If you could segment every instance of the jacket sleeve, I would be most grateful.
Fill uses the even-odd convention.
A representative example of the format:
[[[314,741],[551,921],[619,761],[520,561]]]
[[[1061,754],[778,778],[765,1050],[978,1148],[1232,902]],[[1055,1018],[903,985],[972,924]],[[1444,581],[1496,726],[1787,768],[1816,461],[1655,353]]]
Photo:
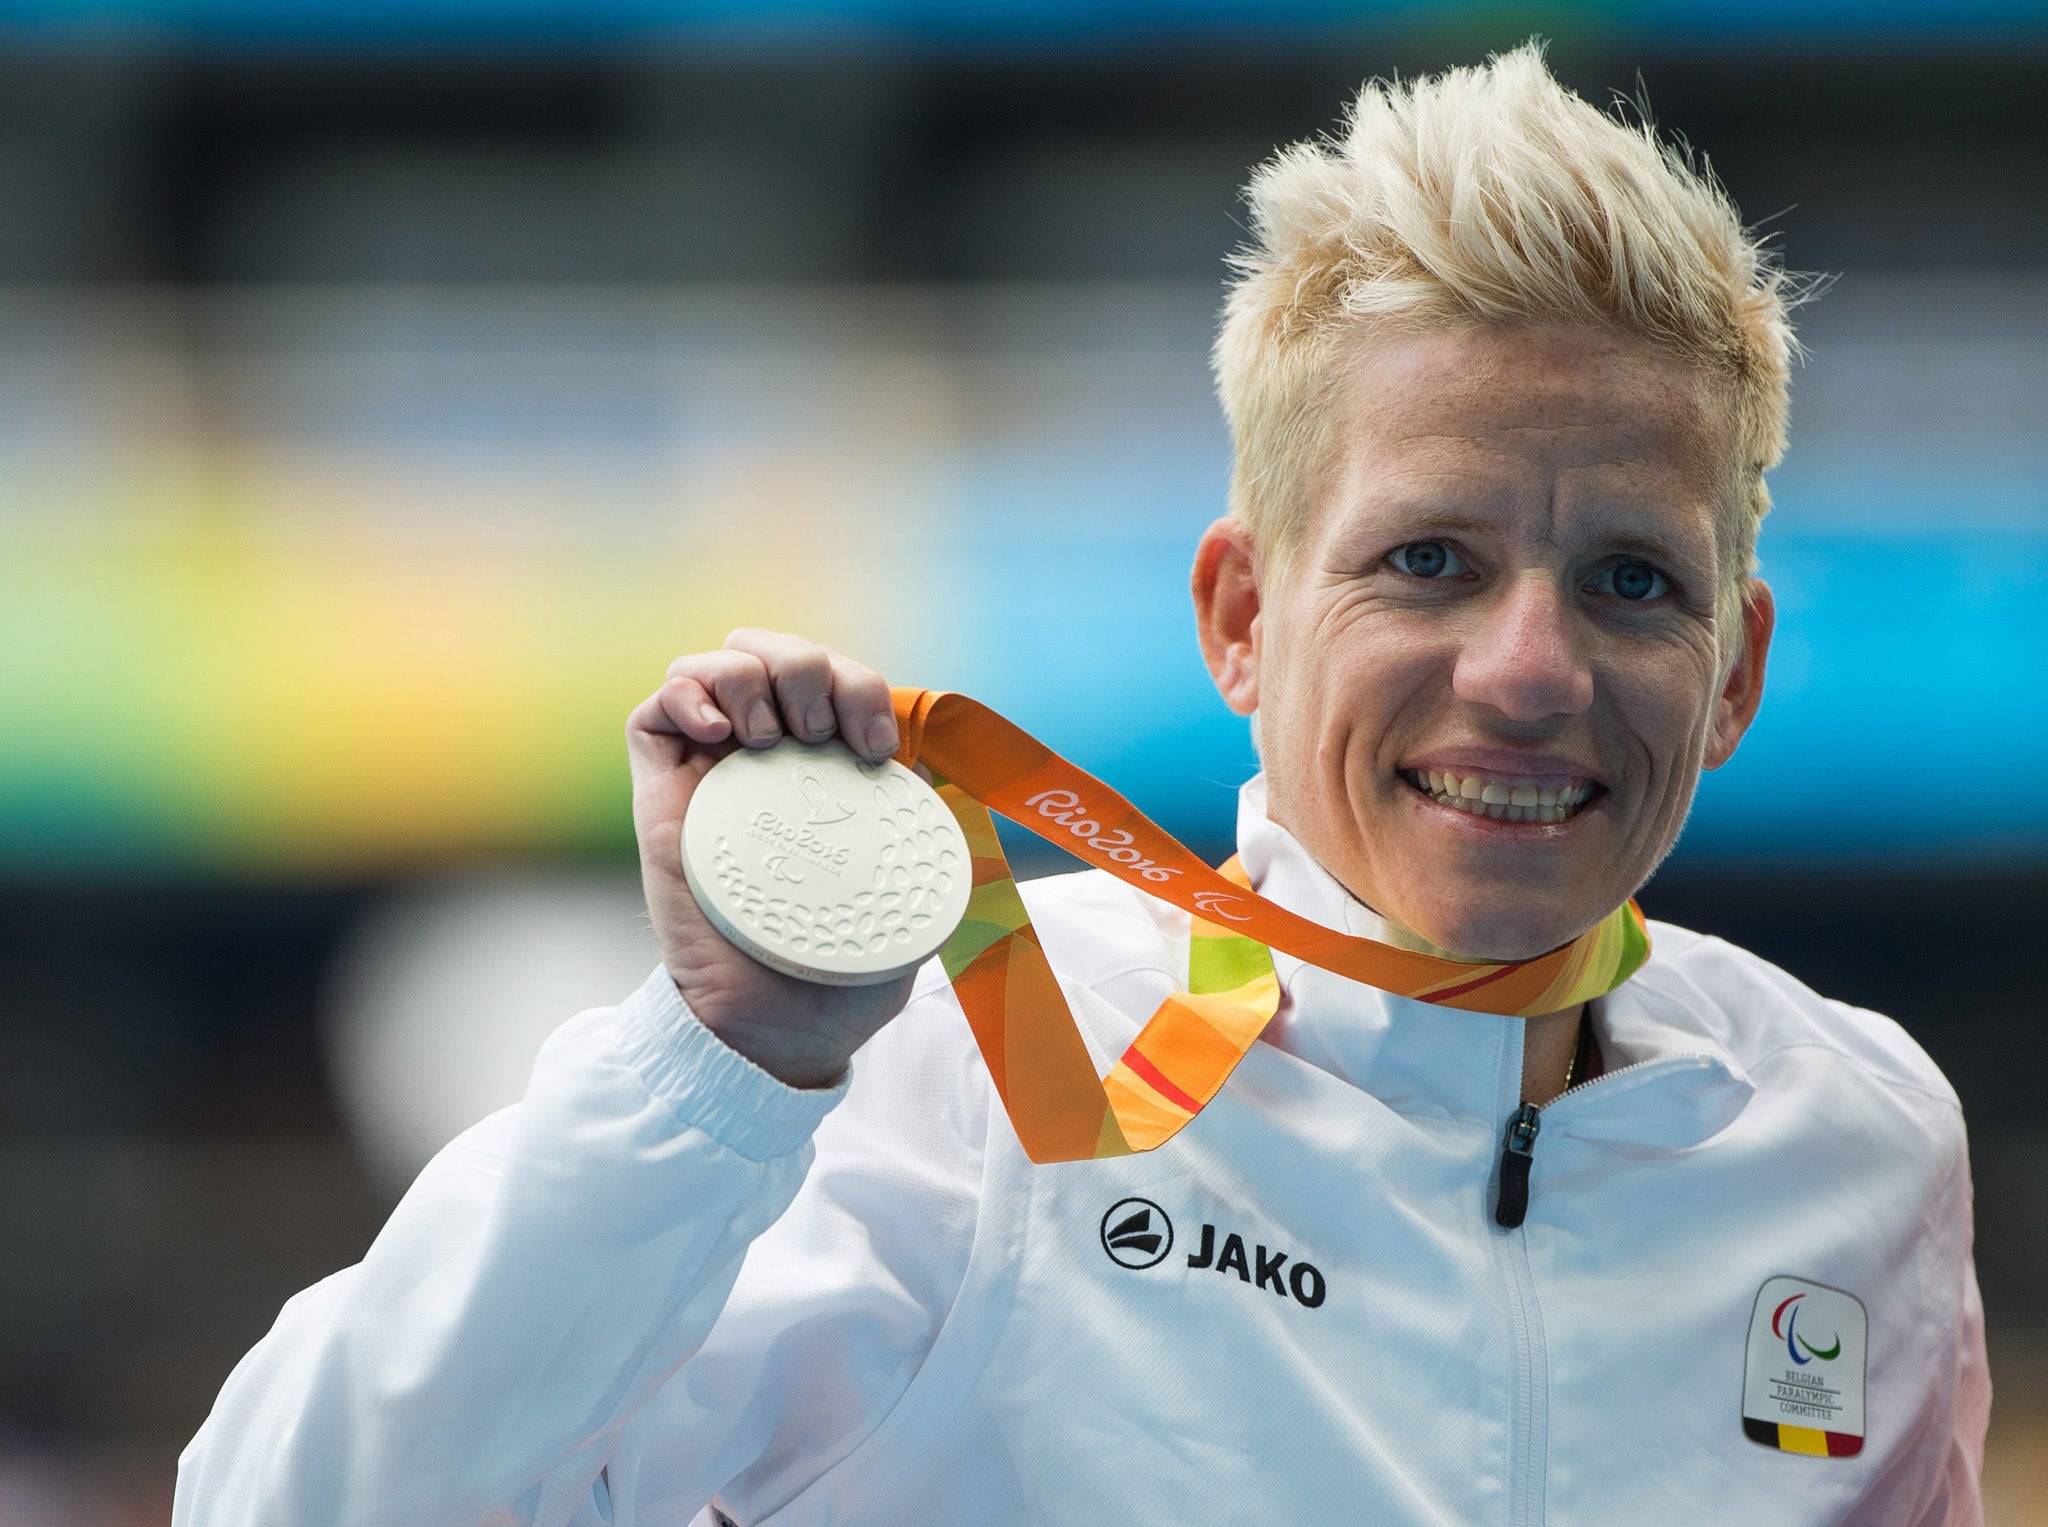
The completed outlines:
[[[1955,1316],[1956,1384],[1952,1408],[1953,1427],[1945,1440],[1932,1498],[1917,1520],[1926,1527],[1982,1527],[1981,1476],[1992,1395],[1987,1357],[1984,1314],[1972,1255],[1965,1253]],[[1965,1180],[1964,1195],[1967,1204],[1968,1186]]]
[[[1952,1387],[1945,1393],[1946,1404],[1931,1408],[1930,1445],[1936,1454],[1920,1504],[1908,1517],[1918,1527],[1983,1527],[1981,1480],[1992,1393],[1988,1367],[1983,1306],[1975,1270],[1973,1195],[1967,1147],[1958,1120],[1955,1164],[1929,1218],[1938,1244],[1954,1249],[1956,1269],[1942,1313],[1950,1329]]]
[[[799,1092],[775,1081],[699,1026],[662,970],[623,1005],[574,1018],[543,1046],[523,1102],[482,1123],[442,1151],[416,1182],[362,1261],[298,1295],[233,1373],[180,1463],[173,1527],[368,1527],[372,1524],[625,1524],[637,1515],[618,1495],[647,1483],[645,1466],[613,1467],[620,1454],[663,1459],[663,1507],[707,1501],[783,1436],[806,1440],[786,1450],[777,1484],[793,1490],[887,1411],[936,1333],[964,1265],[965,1237],[894,1242],[892,1146],[858,1121],[850,1143],[753,1282],[767,1285],[694,1372],[756,1242],[797,1200],[818,1149],[811,1136],[849,1088]],[[795,1326],[858,1380],[828,1397],[841,1410],[823,1427],[805,1411],[805,1374],[769,1359]],[[849,1240],[829,1209],[846,1182],[864,1183],[870,1228]],[[681,1431],[665,1449],[634,1442],[650,1414]],[[972,1226],[972,1204],[953,1204],[954,1220]],[[912,1262],[907,1283],[888,1263]]]
[[[1928,1519],[1945,1527],[1980,1527],[1984,1519],[1980,1485],[1992,1394],[1987,1358],[1983,1309],[1972,1259],[1966,1259],[1957,1333],[1958,1378],[1954,1431],[1944,1465],[1943,1496]]]

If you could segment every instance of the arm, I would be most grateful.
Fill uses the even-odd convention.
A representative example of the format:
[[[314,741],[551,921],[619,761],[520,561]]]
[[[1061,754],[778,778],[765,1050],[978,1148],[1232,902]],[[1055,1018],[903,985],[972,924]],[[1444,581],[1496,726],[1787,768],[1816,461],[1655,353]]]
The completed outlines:
[[[625,1005],[575,1018],[542,1050],[526,1100],[469,1131],[430,1164],[362,1262],[298,1296],[235,1372],[180,1464],[175,1527],[610,1523],[614,1500],[782,1502],[856,1447],[909,1385],[958,1291],[974,1229],[987,1096],[956,1008],[942,996],[918,1005],[849,1088],[810,1093],[776,1084],[694,1023],[661,972]],[[814,1152],[811,1128],[848,1091],[852,1097],[825,1122]]]
[[[1977,1527],[1984,1520],[1980,1485],[1992,1394],[1987,1358],[1983,1311],[1972,1257],[1965,1261],[1961,1307],[1957,1333],[1958,1359],[1958,1388],[1955,1405],[1955,1425],[1944,1469],[1946,1506],[1931,1519],[1955,1527]]]
[[[1987,1359],[1983,1307],[1975,1270],[1973,1195],[1966,1143],[1959,1118],[1956,1124],[1955,1164],[1930,1216],[1930,1227],[1943,1243],[1956,1249],[1956,1267],[1946,1311],[1952,1345],[1953,1388],[1929,1418],[1937,1433],[1928,1443],[1938,1454],[1921,1507],[1911,1517],[1918,1527],[1983,1527],[1981,1479],[1992,1392]]]
[[[1918,1520],[1925,1527],[1980,1527],[1984,1520],[1981,1493],[1983,1458],[1992,1394],[1986,1350],[1983,1310],[1972,1256],[1965,1252],[1954,1334],[1956,1349],[1956,1387],[1951,1414],[1953,1423],[1946,1436],[1932,1499]]]
[[[786,729],[812,741],[838,730],[869,756],[885,756],[897,740],[886,687],[873,672],[797,639],[742,631],[721,652],[682,659],[627,725],[643,876],[664,966],[626,1005],[574,1019],[544,1047],[524,1102],[473,1130],[430,1165],[363,1262],[292,1300],[268,1338],[239,1366],[182,1463],[175,1520],[182,1527],[216,1524],[607,1522],[616,1481],[606,1475],[622,1434],[708,1338],[752,1243],[792,1205],[811,1162],[810,1134],[840,1095],[851,1054],[905,1006],[911,980],[864,988],[814,987],[767,970],[724,943],[694,907],[677,860],[680,822],[696,783],[724,751],[772,742]],[[662,1482],[665,1500],[707,1497],[803,1410],[805,1367],[747,1362],[746,1351],[803,1347],[813,1364],[860,1375],[794,1468],[864,1430],[907,1381],[949,1301],[953,1246],[929,1234],[907,1254],[893,1239],[891,1142],[870,1128],[846,1154],[843,1174],[874,1179],[857,1195],[875,1222],[833,1226],[826,1192],[816,1262],[749,1313],[743,1337],[720,1344],[715,1392],[677,1385],[696,1402],[669,1412],[670,1456],[697,1462]],[[906,1282],[896,1260],[923,1268]],[[781,1341],[777,1321],[804,1334]]]
[[[431,1163],[362,1262],[301,1294],[230,1378],[213,1413],[181,1462],[175,1522],[264,1524],[562,1521],[589,1495],[613,1434],[700,1345],[724,1303],[749,1243],[788,1207],[811,1160],[810,1132],[841,1091],[801,1092],[772,1081],[690,1019],[663,972],[623,1006],[574,1019],[541,1052],[525,1102],[473,1129]]]

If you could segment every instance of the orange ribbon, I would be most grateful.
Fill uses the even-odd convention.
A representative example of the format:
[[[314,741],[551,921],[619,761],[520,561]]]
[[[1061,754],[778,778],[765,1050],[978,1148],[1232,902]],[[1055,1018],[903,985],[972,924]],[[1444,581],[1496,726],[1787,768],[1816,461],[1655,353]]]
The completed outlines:
[[[1562,948],[1521,963],[1470,962],[1398,948],[1323,927],[1256,894],[1236,864],[1214,871],[1115,792],[982,704],[955,693],[901,688],[892,693],[901,734],[900,761],[925,767],[960,825],[973,855],[974,888],[966,918],[940,954],[1018,1136],[1034,1162],[1090,1159],[1152,1149],[1179,1131],[1212,1099],[1278,1007],[1268,945],[1349,979],[1438,1005],[1524,1018],[1564,1010],[1621,985],[1649,956],[1643,916],[1632,900]],[[989,815],[992,808],[1084,861],[1192,914],[1191,989],[1168,997],[1105,1079],[1098,1075],[1029,920]]]

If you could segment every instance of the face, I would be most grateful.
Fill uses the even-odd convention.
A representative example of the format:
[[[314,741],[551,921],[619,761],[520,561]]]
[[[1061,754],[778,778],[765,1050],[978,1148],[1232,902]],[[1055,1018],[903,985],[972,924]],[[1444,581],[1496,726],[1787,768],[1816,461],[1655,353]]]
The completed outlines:
[[[1241,714],[1256,710],[1272,814],[1361,901],[1432,943],[1470,958],[1525,959],[1574,939],[1636,891],[1677,838],[1701,769],[1725,762],[1757,709],[1771,624],[1769,591],[1747,579],[1736,630],[1716,621],[1719,539],[1734,459],[1732,411],[1691,369],[1632,339],[1579,330],[1481,328],[1362,342],[1343,370],[1329,460],[1299,537],[1282,562],[1265,562],[1240,524],[1221,520],[1203,539],[1194,581],[1206,657],[1224,695]]]

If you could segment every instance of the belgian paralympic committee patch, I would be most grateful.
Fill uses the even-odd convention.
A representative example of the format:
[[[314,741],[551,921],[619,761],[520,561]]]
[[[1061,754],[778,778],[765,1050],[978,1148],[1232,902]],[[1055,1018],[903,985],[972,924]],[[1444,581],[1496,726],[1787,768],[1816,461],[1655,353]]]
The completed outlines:
[[[799,979],[830,985],[878,984],[911,972],[942,947],[964,917],[973,880],[969,850],[948,808],[925,779],[892,759],[869,764],[838,740],[813,745],[786,738],[767,749],[734,751],[708,771],[691,798],[680,841],[688,887],[709,920],[730,942],[760,962]]]
[[[1764,1281],[1753,1307],[1746,1357],[1742,1414],[1745,1435],[1764,1446],[1817,1457],[1851,1457],[1861,1453],[1865,1432],[1864,1402],[1867,1361],[1868,1319],[1862,1302],[1849,1293],[1797,1277],[1779,1276]]]

